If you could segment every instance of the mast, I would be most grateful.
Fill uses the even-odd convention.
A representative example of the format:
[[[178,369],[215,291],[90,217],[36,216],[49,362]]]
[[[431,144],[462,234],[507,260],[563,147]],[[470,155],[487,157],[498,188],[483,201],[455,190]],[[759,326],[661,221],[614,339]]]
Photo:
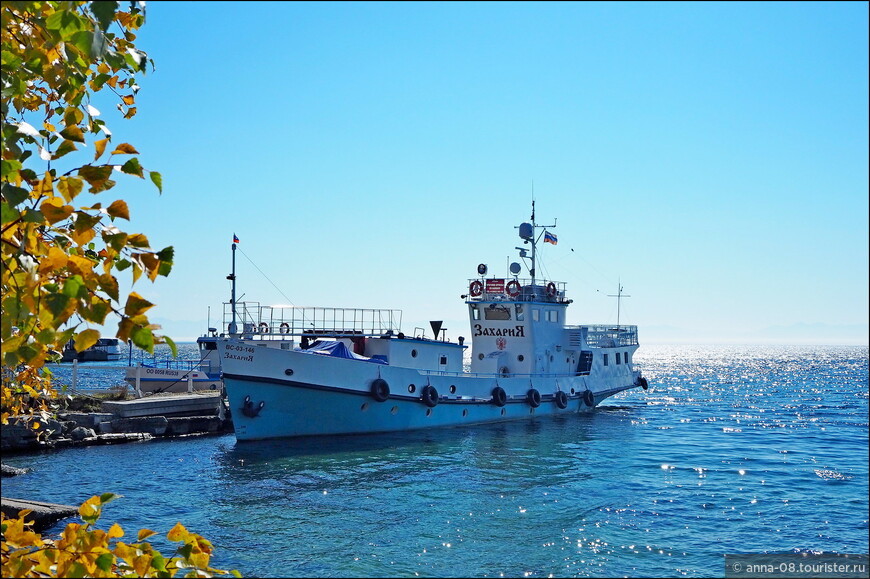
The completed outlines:
[[[529,269],[531,280],[531,287],[535,288],[536,262],[536,251],[537,241],[535,233],[535,228],[546,229],[547,227],[556,228],[556,219],[551,226],[537,226],[535,219],[535,201],[532,199],[532,206],[531,223],[524,223],[518,227],[520,231],[520,237],[527,243],[531,243],[531,266]],[[526,258],[526,249],[518,247],[521,258]]]
[[[621,299],[624,297],[632,297],[629,295],[624,295],[622,292],[624,288],[619,281],[618,284],[618,294],[614,295],[608,295],[608,297],[616,297],[618,301],[617,302],[617,323],[616,328],[618,331],[620,324],[620,311]]]
[[[232,247],[232,270],[231,274],[227,276],[227,280],[231,280],[231,306],[232,318],[228,330],[229,334],[233,336],[237,334],[236,312],[236,281],[235,268],[236,244],[234,241]]]
[[[532,203],[531,223],[532,227],[532,236],[531,240],[532,248],[531,267],[530,272],[532,292],[534,290],[535,284],[536,262],[536,241],[534,235],[536,225],[535,222],[535,202],[533,198]]]

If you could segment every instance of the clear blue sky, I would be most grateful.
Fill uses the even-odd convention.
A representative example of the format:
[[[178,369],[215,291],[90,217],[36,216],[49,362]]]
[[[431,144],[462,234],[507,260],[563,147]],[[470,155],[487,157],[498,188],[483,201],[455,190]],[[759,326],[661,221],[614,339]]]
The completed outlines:
[[[222,302],[228,300],[232,234],[239,236],[238,273],[241,298],[274,304],[402,309],[406,333],[444,319],[448,338],[469,334],[465,307],[460,297],[481,261],[500,274],[516,256],[517,225],[529,218],[533,187],[539,223],[557,223],[558,246],[545,245],[540,272],[569,286],[569,323],[615,323],[617,283],[632,297],[622,301],[621,322],[639,324],[642,342],[743,342],[868,343],[868,3],[788,3],[399,3],[153,2],[136,44],[156,62],[156,71],[139,79],[138,115],[131,121],[108,120],[116,141],[137,146],[143,166],[163,173],[164,194],[134,178],[120,178],[116,193],[131,202],[132,230],[147,233],[155,246],[176,247],[176,269],[159,283],[138,282],[135,289],[159,304],[151,315],[175,339],[192,339],[217,323]]]

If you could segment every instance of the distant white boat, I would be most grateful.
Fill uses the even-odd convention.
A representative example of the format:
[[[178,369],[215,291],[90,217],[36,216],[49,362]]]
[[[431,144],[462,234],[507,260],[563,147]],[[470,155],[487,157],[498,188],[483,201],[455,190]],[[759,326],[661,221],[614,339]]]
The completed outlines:
[[[452,342],[443,338],[441,322],[431,322],[434,339],[402,334],[400,310],[279,307],[253,307],[235,302],[235,266],[230,277],[233,283],[232,315],[227,334],[217,339],[223,378],[233,419],[236,438],[240,441],[299,436],[372,433],[491,422],[588,411],[608,397],[625,390],[648,385],[633,359],[639,345],[636,325],[567,325],[566,317],[569,304],[564,283],[536,277],[537,241],[557,242],[553,234],[535,223],[533,204],[532,221],[519,226],[519,236],[529,248],[518,248],[530,277],[519,278],[523,266],[513,263],[508,277],[489,277],[486,265],[478,265],[478,276],[469,280],[464,299],[468,310],[471,334],[470,368],[464,369],[465,339]]]
[[[125,380],[138,394],[150,394],[166,392],[183,392],[205,390],[222,390],[221,371],[219,360],[217,356],[217,338],[215,329],[211,328],[209,334],[197,339],[200,356],[199,361],[186,361],[173,358],[157,359],[128,366],[126,370]]]

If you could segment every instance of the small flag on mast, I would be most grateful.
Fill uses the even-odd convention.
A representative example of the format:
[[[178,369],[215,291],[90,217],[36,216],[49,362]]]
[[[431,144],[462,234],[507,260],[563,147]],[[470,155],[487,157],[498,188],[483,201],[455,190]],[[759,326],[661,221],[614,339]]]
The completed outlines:
[[[233,243],[239,243],[239,240],[235,233],[233,236]]]
[[[545,231],[544,236],[544,242],[546,243],[550,243],[554,245],[557,245],[557,236],[547,231]]]

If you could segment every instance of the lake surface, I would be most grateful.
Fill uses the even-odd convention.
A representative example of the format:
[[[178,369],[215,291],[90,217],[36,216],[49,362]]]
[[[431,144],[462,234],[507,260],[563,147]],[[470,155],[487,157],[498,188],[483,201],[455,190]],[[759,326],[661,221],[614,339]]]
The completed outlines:
[[[671,577],[722,577],[725,554],[783,552],[868,553],[868,347],[641,346],[635,357],[651,386],[619,394],[591,413],[482,426],[351,437],[237,443],[233,435],[165,440],[3,457],[7,465],[33,468],[29,474],[3,480],[3,496],[77,505],[96,493],[114,492],[125,496],[105,507],[102,528],[118,521],[130,539],[143,526],[164,534],[178,521],[211,540],[216,548],[213,565],[251,576],[318,577]],[[195,346],[185,345],[187,355],[196,356]],[[58,534],[64,522],[48,531]]]

